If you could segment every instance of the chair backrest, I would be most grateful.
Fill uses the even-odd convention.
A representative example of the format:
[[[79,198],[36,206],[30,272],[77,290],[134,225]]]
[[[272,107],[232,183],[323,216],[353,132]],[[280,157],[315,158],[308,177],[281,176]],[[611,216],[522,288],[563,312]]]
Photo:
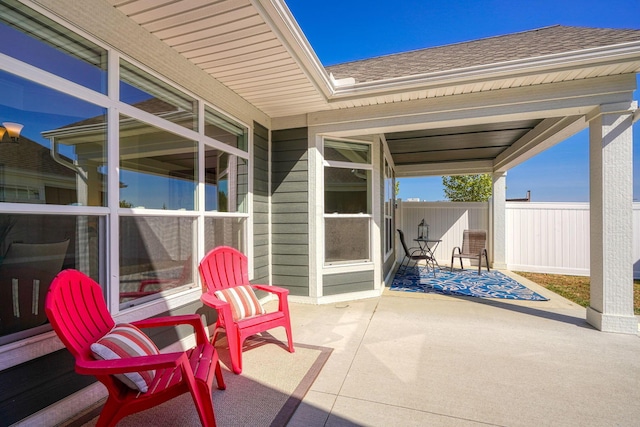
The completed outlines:
[[[45,304],[45,311],[50,322],[57,335],[76,359],[93,360],[90,349],[90,345],[98,340],[111,330],[115,324],[107,308],[101,287],[92,279],[79,271],[69,269],[61,272],[54,278],[48,292]]]
[[[249,284],[248,273],[248,264],[247,257],[242,253],[236,249],[228,246],[219,246],[210,251],[200,262],[198,267],[202,280],[203,292],[214,292],[217,290],[242,285]]]
[[[471,255],[478,255],[486,247],[487,233],[485,230],[464,230],[463,237],[462,254]]]
[[[397,229],[400,238],[401,244],[404,250],[406,256],[409,257],[410,255],[410,253],[405,241],[404,234],[400,229]]]

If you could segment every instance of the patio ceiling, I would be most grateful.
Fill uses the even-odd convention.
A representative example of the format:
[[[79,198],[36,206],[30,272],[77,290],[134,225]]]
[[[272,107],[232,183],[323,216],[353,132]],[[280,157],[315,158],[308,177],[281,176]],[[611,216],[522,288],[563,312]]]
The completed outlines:
[[[463,162],[488,163],[492,165],[495,159],[508,148],[538,126],[542,121],[541,119],[496,123],[422,130],[390,133],[384,134],[397,169],[412,165],[421,165],[426,174],[431,169],[440,171],[444,163]]]

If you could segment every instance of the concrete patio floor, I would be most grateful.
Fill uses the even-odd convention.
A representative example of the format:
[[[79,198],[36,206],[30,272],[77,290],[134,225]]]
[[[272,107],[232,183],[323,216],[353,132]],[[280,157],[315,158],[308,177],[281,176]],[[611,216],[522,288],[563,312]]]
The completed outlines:
[[[638,335],[624,335],[598,332],[585,322],[585,309],[522,278],[517,279],[551,300],[543,302],[492,300],[385,291],[382,297],[323,306],[291,304],[295,342],[334,348],[332,354],[288,425],[297,427],[324,426],[629,426],[640,426],[640,339]],[[271,333],[282,340],[284,333],[277,328]]]

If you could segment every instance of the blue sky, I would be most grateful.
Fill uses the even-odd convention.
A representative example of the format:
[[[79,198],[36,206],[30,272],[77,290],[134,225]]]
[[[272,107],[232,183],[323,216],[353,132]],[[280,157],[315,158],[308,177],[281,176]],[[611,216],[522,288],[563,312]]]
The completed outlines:
[[[640,29],[640,0],[537,0],[533,1],[503,0],[402,0],[396,1],[364,0],[285,0],[319,58],[325,66],[399,52],[466,41],[538,28],[556,24],[589,27]],[[528,189],[532,191],[532,201],[589,201],[588,134],[585,130],[510,170],[507,175],[507,198],[524,197]],[[400,179],[400,199],[417,197],[423,200],[444,200],[440,177]],[[634,125],[634,200],[640,201],[640,121]],[[640,91],[636,90],[634,99],[640,99]]]

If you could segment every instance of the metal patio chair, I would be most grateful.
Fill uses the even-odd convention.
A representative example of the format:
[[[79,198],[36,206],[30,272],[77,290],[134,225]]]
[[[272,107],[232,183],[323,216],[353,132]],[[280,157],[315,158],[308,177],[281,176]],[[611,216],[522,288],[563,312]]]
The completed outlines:
[[[478,260],[478,274],[481,275],[482,261],[482,257],[484,257],[486,265],[487,271],[490,271],[486,246],[487,234],[486,230],[464,230],[462,247],[454,247],[452,251],[451,263],[451,267],[450,271],[453,271],[454,258],[458,258],[460,261],[461,269],[464,268],[462,261],[463,258]]]

